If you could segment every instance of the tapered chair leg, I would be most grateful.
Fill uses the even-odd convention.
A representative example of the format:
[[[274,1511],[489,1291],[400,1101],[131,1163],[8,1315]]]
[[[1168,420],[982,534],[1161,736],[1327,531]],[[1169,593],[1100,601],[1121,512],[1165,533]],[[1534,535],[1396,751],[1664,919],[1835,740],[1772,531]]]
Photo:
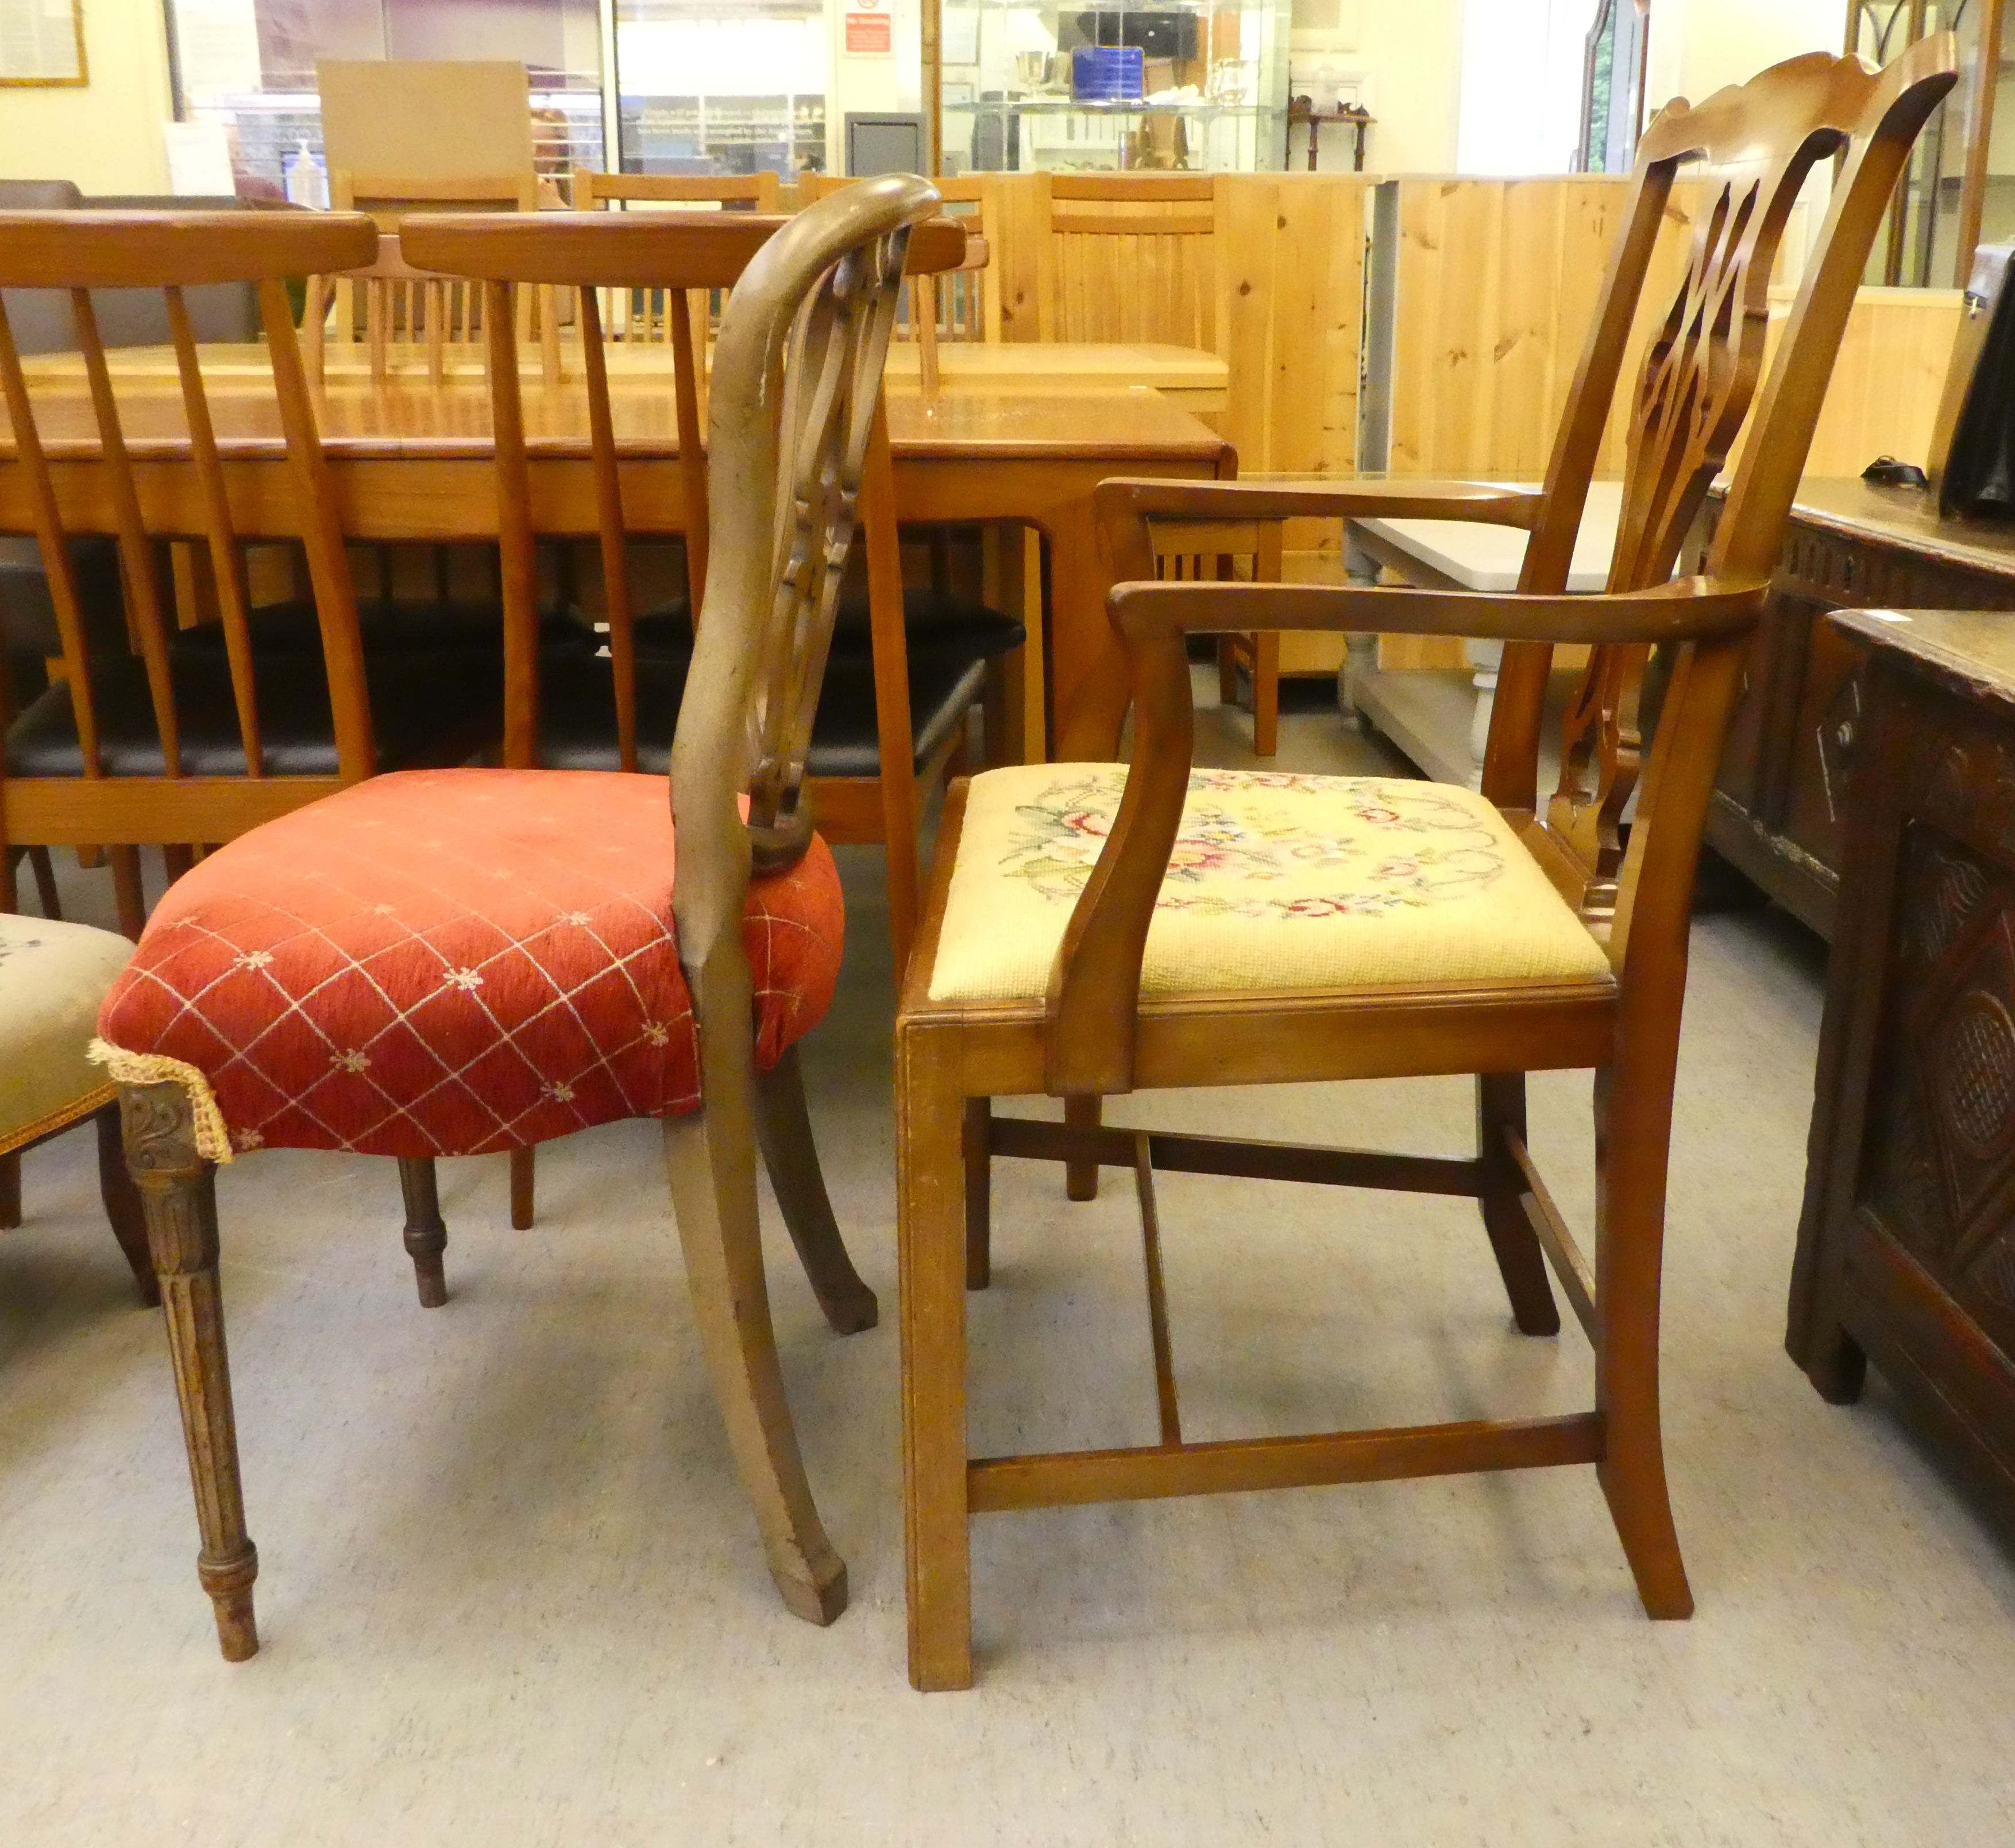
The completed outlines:
[[[19,1150],[0,1155],[0,1230],[17,1229],[22,1223],[21,1165]]]
[[[1548,1278],[1545,1257],[1521,1203],[1526,1181],[1504,1144],[1507,1131],[1524,1142],[1527,1134],[1525,1085],[1523,1074],[1478,1074],[1476,1082],[1478,1153],[1485,1172],[1485,1190],[1478,1201],[1488,1235],[1518,1329],[1531,1336],[1553,1336],[1560,1331],[1560,1314]]]
[[[122,1085],[120,1103],[128,1167],[142,1201],[154,1269],[160,1282],[201,1535],[198,1577],[214,1606],[221,1651],[227,1661],[246,1660],[258,1650],[253,1596],[258,1559],[246,1530],[217,1265],[218,1248],[213,1168],[197,1154],[189,1098],[179,1084]]]
[[[530,1230],[534,1223],[536,1192],[536,1146],[528,1146],[512,1150],[509,1156],[510,1222],[514,1230]]]
[[[60,919],[63,915],[59,893],[56,881],[52,861],[48,847],[38,846],[29,847],[27,850],[43,915],[51,919]]]
[[[1066,1199],[1073,1202],[1087,1202],[1097,1198],[1100,1164],[1094,1159],[1072,1159],[1065,1161]],[[1065,1098],[1065,1125],[1071,1129],[1096,1129],[1101,1124],[1102,1099],[1097,1097],[1073,1096]]]
[[[964,1174],[964,1221],[966,1239],[967,1289],[983,1289],[990,1285],[990,1144],[991,1098],[982,1098],[964,1100],[962,1146]]]
[[[904,1517],[909,1670],[913,1685],[923,1691],[955,1690],[972,1685],[971,1575],[966,1404],[966,1293],[969,1273],[962,1203],[964,1111],[956,1039],[920,1031],[899,1031],[897,1044],[898,1220]]]
[[[776,1066],[756,1081],[756,1129],[762,1154],[794,1246],[828,1324],[840,1334],[853,1334],[875,1326],[879,1307],[875,1292],[860,1278],[850,1258],[833,1215],[814,1140],[796,1047],[787,1048]]]
[[[671,1193],[700,1334],[742,1485],[752,1503],[774,1581],[789,1610],[813,1623],[830,1623],[846,1609],[846,1569],[826,1536],[812,1498],[791,1418],[774,1343],[760,1246],[751,1109],[746,1095],[724,1096],[709,1073],[706,1109],[664,1124],[665,1149]]]
[[[413,1264],[418,1301],[422,1307],[441,1307],[447,1300],[444,1257],[447,1235],[439,1206],[436,1163],[431,1157],[400,1158],[397,1163],[406,1214],[403,1241]]]
[[[1607,1069],[1596,1077],[1597,1341],[1596,1401],[1604,1422],[1605,1449],[1597,1472],[1645,1609],[1654,1619],[1686,1619],[1694,1609],[1672,1517],[1664,1465],[1660,1415],[1659,1340],[1662,1245],[1672,1063],[1666,1060],[1663,1088]]]
[[[103,1106],[94,1116],[101,1196],[108,1221],[133,1273],[140,1302],[146,1307],[157,1307],[162,1300],[151,1253],[144,1206],[127,1167],[118,1104]]]

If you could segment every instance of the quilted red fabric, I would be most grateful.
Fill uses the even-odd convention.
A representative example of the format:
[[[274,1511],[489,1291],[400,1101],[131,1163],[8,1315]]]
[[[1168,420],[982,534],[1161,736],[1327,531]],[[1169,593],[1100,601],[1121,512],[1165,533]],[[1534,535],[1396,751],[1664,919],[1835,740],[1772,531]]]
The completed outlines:
[[[671,921],[674,841],[665,778],[610,772],[456,769],[379,776],[260,828],[207,857],[169,890],[100,1012],[100,1035],[116,1047],[185,1061],[207,1075],[237,1149],[271,1146],[347,1149],[400,1156],[481,1153],[536,1142],[609,1120],[678,1114],[699,1104],[696,1028]],[[821,1018],[832,997],[842,947],[843,905],[831,851],[817,838],[796,868],[750,883],[744,932],[756,992],[757,1056],[766,1069]]]

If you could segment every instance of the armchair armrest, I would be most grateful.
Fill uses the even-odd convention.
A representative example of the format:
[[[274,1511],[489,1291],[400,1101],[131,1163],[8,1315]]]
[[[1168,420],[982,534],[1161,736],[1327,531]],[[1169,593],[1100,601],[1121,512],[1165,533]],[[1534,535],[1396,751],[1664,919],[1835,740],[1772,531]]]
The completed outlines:
[[[1254,630],[1373,631],[1564,644],[1679,641],[1747,629],[1757,620],[1768,581],[1687,577],[1641,591],[1597,594],[1453,591],[1394,586],[1141,581],[1118,583],[1110,595],[1110,618],[1135,649],[1158,637]],[[1137,665],[1136,696],[1144,691]]]
[[[1290,483],[1183,481],[1117,477],[1100,483],[1094,497],[1097,517],[1118,578],[1146,578],[1152,575],[1154,552],[1148,529],[1155,520],[1262,521],[1302,518],[1435,518],[1532,529],[1545,502],[1541,493],[1470,483],[1426,480]]]
[[[1762,614],[1768,581],[1694,578],[1636,591],[1577,595],[1263,584],[1123,583],[1112,591],[1110,611],[1130,658],[1134,699],[1133,750],[1119,810],[1108,839],[1069,922],[1050,977],[1046,1005],[1046,1085],[1053,1095],[1117,1095],[1133,1088],[1140,971],[1149,927],[1179,829],[1192,759],[1193,720],[1186,635],[1246,628],[1355,629],[1489,637],[1543,643],[1738,642]]]

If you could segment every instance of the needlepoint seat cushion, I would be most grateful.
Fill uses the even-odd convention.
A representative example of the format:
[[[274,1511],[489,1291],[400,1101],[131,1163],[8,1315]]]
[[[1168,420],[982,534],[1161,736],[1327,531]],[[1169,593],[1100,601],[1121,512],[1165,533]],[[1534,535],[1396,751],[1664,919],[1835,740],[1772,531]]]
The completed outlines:
[[[1609,959],[1491,804],[1467,789],[1412,780],[1203,769],[1192,772],[1180,829],[1148,937],[1141,979],[1144,996],[1503,982],[1608,981]],[[1126,775],[1122,764],[1054,764],[994,769],[972,778],[929,991],[932,1001],[1011,1001],[1042,998],[1067,920],[1112,827]]]
[[[100,1002],[134,949],[120,935],[84,925],[0,912],[0,1151],[20,1146],[59,1124],[74,1120],[92,1099],[106,1094],[106,1077],[87,1058]]]
[[[483,1153],[533,1143],[607,1120],[676,1114],[699,1106],[697,1031],[673,926],[673,832],[664,778],[618,772],[452,768],[380,775],[264,825],[207,857],[168,890],[99,1017],[114,1073],[143,1076],[150,1059],[189,1086],[215,1156],[263,1145],[343,1149],[400,1156]],[[743,931],[755,980],[758,1060],[767,1068],[822,1017],[833,993],[843,941],[843,907],[831,851],[817,837],[796,868],[750,882]]]

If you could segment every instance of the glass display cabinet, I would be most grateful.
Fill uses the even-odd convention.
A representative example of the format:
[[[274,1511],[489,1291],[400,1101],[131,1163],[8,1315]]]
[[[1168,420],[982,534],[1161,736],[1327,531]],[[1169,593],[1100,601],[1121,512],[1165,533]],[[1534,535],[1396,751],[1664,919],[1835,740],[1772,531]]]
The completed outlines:
[[[1946,288],[1967,286],[1977,245],[2015,241],[2015,38],[2009,34],[2008,0],[1849,0],[1845,48],[1879,65],[1893,59],[1910,44],[1939,31],[1953,31],[1959,44],[1959,83],[1918,138],[1865,278],[1870,283]]]
[[[1280,167],[1284,161],[1291,0],[1161,0],[1148,5],[1028,4],[1025,0],[943,0],[941,27],[941,158],[944,172],[1012,171],[1248,171]]]

